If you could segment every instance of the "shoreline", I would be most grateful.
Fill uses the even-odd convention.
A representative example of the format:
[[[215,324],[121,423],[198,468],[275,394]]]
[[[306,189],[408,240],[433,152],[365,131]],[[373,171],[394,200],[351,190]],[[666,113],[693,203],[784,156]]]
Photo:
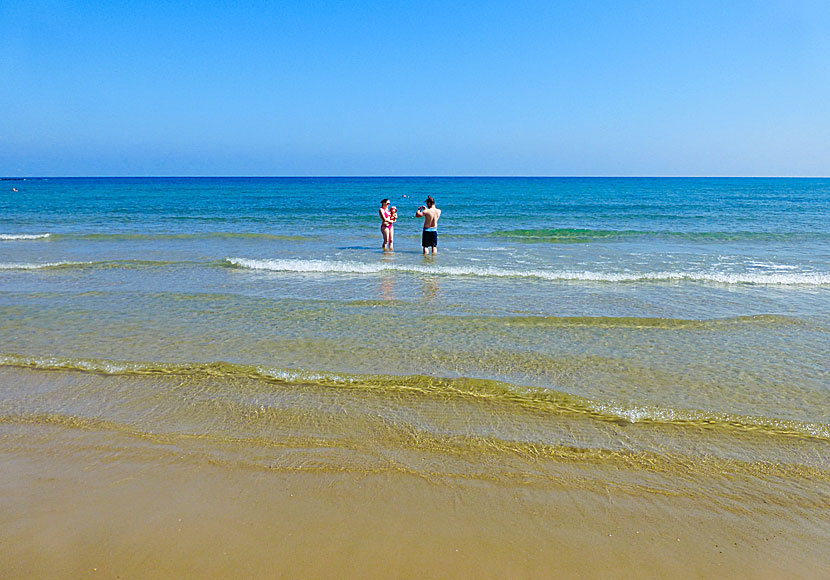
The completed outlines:
[[[830,574],[830,558],[822,548],[830,542],[830,522],[818,512],[814,518],[763,511],[765,489],[743,499],[746,509],[727,509],[705,499],[648,490],[638,494],[600,485],[590,489],[576,487],[567,478],[538,485],[453,477],[430,478],[401,472],[359,473],[317,467],[309,460],[293,469],[258,469],[179,455],[165,445],[112,444],[130,436],[67,428],[38,429],[31,426],[6,424],[0,435],[0,577],[40,579],[94,576],[149,579],[183,577],[216,578],[238,577],[391,578],[442,577],[465,578],[702,578],[815,578]]]
[[[826,347],[830,324],[830,180],[536,179],[102,179],[33,180],[8,189],[0,239],[0,579],[158,578],[671,578],[830,579],[830,430]],[[424,262],[414,204],[430,194],[446,212],[446,252]],[[385,197],[401,208],[399,252],[381,252],[375,207]]]

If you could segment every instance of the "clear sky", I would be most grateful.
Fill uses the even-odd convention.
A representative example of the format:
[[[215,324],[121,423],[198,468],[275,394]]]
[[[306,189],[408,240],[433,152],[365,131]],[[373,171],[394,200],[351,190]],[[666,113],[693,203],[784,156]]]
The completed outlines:
[[[830,175],[830,3],[826,0],[565,1],[469,2],[319,1],[250,2],[0,0],[0,176],[180,175]]]

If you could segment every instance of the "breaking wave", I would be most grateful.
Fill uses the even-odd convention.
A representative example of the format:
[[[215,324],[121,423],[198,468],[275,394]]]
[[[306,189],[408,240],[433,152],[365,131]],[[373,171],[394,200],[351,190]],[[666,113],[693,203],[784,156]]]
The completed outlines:
[[[765,273],[757,272],[737,273],[693,271],[635,272],[608,272],[564,270],[516,269],[474,266],[437,266],[410,264],[368,263],[369,262],[295,259],[250,259],[229,257],[225,259],[228,266],[246,269],[280,272],[312,273],[373,274],[391,271],[448,276],[472,276],[502,278],[530,278],[554,281],[625,282],[645,281],[650,282],[679,281],[707,282],[725,284],[794,285],[818,286],[830,284],[830,273],[814,272],[801,273],[793,272],[781,272]]]
[[[236,232],[200,232],[196,233],[97,233],[75,234],[54,234],[53,238],[59,240],[64,239],[94,241],[127,241],[178,240],[241,239],[284,241],[301,241],[313,239],[313,236],[287,235],[264,233]]]
[[[546,388],[522,386],[493,380],[468,378],[447,378],[418,375],[358,375],[330,372],[321,372],[222,362],[206,363],[173,363],[42,357],[8,354],[0,356],[0,367],[20,367],[46,371],[78,371],[109,375],[141,376],[146,375],[197,376],[233,380],[242,378],[288,385],[313,385],[369,390],[399,398],[402,393],[418,394],[442,399],[467,398],[502,403],[557,416],[576,416],[603,422],[662,424],[700,428],[761,432],[780,435],[797,436],[830,441],[830,425],[789,419],[690,409],[618,404],[613,401],[599,401]]]
[[[0,241],[30,240],[43,239],[49,238],[53,235],[49,233],[44,233],[40,234],[0,234]]]
[[[33,270],[50,269],[69,268],[88,265],[92,262],[79,262],[64,261],[60,262],[34,263],[0,263],[0,270]]]

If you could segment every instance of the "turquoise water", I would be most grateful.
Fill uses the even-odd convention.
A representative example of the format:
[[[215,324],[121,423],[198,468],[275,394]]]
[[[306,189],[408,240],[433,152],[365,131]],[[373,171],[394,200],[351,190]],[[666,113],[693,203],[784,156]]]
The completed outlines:
[[[502,414],[497,422],[485,413],[443,423],[424,418],[390,394],[391,423],[432,437],[480,435],[528,444],[565,445],[615,451],[685,454],[751,462],[770,461],[826,470],[830,436],[830,188],[829,179],[495,178],[99,179],[39,179],[0,182],[0,363],[7,375],[0,410],[7,421],[23,416],[121,422],[134,430],[236,432],[254,414],[290,404],[266,395],[274,389],[343,385],[392,394],[408,387],[460,406],[455,397],[482,396],[560,418],[546,422]],[[185,376],[196,384],[221,382],[212,395],[239,410],[234,414],[203,406],[186,417],[168,412],[174,400],[137,403],[140,393],[173,388],[168,380],[144,381],[155,376]],[[28,396],[43,383],[19,377],[22,368],[48,373],[91,373],[116,379],[89,391],[75,385],[61,396]],[[444,213],[439,224],[439,255],[423,257],[415,209],[431,193]],[[382,197],[399,207],[394,253],[382,252],[377,209]],[[750,441],[734,433],[760,433],[768,439]],[[258,385],[239,393],[239,376]],[[383,396],[371,412],[384,415]]]

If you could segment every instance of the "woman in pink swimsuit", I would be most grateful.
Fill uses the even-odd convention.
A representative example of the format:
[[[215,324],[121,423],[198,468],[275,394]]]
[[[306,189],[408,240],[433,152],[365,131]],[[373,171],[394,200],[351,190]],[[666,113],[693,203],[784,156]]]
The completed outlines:
[[[389,199],[382,199],[379,214],[382,220],[381,227],[381,231],[383,239],[383,243],[382,248],[385,250],[393,250],[394,226],[394,222],[396,219],[396,215],[393,215],[389,208],[390,203]]]

